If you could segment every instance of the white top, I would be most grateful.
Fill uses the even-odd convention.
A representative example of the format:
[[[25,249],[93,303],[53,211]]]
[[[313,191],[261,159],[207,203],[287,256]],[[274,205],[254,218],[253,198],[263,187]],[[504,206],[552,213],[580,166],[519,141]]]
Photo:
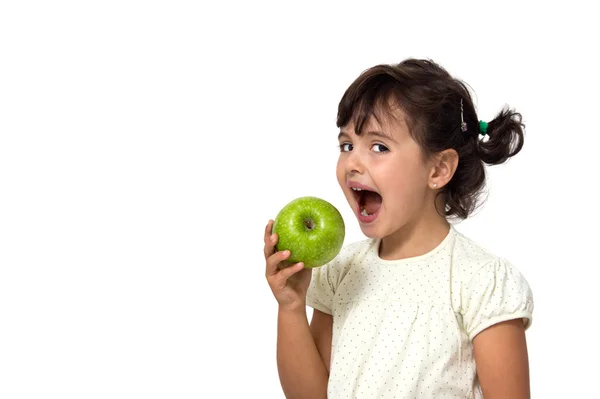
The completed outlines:
[[[481,390],[477,378],[471,339],[484,329],[496,323],[522,317],[526,329],[532,322],[533,297],[528,283],[518,270],[506,260],[493,255],[451,227],[449,234],[435,249],[424,255],[396,261],[384,260],[378,257],[379,239],[368,239],[345,246],[337,257],[327,265],[314,269],[307,295],[307,305],[333,316],[332,349],[327,399],[398,398],[482,398]]]

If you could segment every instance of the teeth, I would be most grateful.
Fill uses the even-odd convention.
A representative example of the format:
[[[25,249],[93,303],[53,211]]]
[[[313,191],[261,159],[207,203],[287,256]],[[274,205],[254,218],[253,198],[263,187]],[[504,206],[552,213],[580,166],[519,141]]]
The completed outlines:
[[[352,190],[357,191],[362,191],[362,189],[360,188],[352,187]]]
[[[369,216],[369,215],[364,207],[361,212],[361,215],[364,216]]]

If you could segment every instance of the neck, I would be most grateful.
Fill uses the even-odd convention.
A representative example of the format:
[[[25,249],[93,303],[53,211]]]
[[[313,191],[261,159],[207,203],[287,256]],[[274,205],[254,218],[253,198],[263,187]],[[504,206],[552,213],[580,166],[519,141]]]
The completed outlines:
[[[379,257],[386,260],[399,260],[424,255],[436,248],[447,236],[449,232],[450,225],[446,218],[438,214],[432,206],[434,212],[424,212],[421,216],[414,219],[406,224],[401,228],[390,235],[382,238],[379,250]]]

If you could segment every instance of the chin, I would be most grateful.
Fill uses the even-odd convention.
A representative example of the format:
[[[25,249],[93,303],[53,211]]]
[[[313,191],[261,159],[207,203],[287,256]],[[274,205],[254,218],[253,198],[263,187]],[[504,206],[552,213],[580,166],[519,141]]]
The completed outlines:
[[[374,225],[364,225],[359,223],[360,228],[363,234],[364,235],[368,238],[373,239],[378,239],[382,238],[386,235],[378,230]]]

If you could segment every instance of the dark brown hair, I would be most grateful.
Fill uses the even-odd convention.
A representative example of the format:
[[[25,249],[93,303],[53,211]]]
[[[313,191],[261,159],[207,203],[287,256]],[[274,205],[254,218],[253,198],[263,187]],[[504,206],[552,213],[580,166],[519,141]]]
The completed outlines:
[[[337,119],[337,126],[341,128],[353,121],[357,135],[361,133],[366,122],[372,117],[379,121],[382,112],[392,117],[392,105],[399,106],[405,114],[408,127],[413,138],[420,146],[425,159],[445,149],[455,149],[459,156],[458,167],[450,182],[437,193],[445,196],[445,216],[465,219],[476,209],[485,184],[485,163],[492,165],[503,163],[522,149],[525,129],[521,115],[508,107],[503,108],[488,124],[486,139],[480,139],[479,121],[470,93],[465,83],[453,77],[441,66],[430,60],[409,58],[397,64],[381,64],[366,70],[348,87],[339,104]],[[461,129],[461,99],[463,106],[463,119],[467,126],[465,133]]]

